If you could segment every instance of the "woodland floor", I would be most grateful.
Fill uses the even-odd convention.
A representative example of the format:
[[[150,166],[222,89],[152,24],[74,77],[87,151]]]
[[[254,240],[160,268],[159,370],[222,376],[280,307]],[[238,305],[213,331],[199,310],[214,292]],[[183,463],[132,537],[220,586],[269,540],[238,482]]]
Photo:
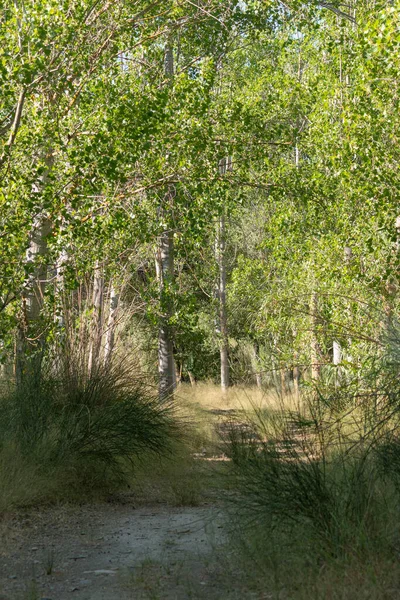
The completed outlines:
[[[158,472],[151,470],[150,476],[151,484],[142,495],[121,494],[101,503],[35,508],[8,514],[0,519],[0,600],[184,600],[188,599],[227,600],[263,600],[273,596],[265,591],[249,589],[249,581],[231,550],[229,540],[229,523],[213,491],[219,473],[208,469],[208,459],[202,455],[207,461],[196,461],[194,472],[192,461],[184,468],[178,463],[170,473],[164,464]],[[248,401],[247,393],[242,397],[235,391],[221,400],[220,393],[199,385],[190,404],[200,407],[196,419],[202,421],[208,436],[215,425],[209,426],[210,414],[214,423]],[[171,497],[163,479],[173,478],[175,492]],[[207,475],[200,466],[200,462],[207,466]],[[187,395],[194,393],[188,388]]]
[[[106,503],[92,506],[52,508],[13,516],[2,524],[2,549],[0,557],[0,600],[65,600],[198,599],[238,599],[259,597],[242,588],[239,576],[228,575],[219,558],[224,541],[223,517],[217,506],[175,508],[166,506],[153,506],[136,508],[127,499],[125,503]]]

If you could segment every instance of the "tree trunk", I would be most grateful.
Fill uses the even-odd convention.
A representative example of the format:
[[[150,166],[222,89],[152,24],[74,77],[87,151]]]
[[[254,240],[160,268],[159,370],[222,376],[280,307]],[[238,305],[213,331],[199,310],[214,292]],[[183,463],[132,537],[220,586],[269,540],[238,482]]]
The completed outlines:
[[[262,374],[260,368],[259,351],[259,347],[257,343],[254,343],[252,347],[253,361],[253,370],[255,375],[257,388],[261,389],[262,387]]]
[[[89,377],[93,372],[93,370],[99,366],[99,362],[103,332],[104,293],[104,280],[102,270],[102,268],[97,260],[95,267],[94,274],[92,306],[92,315],[89,345],[88,370]]]
[[[111,283],[110,287],[109,300],[109,309],[106,333],[106,336],[104,350],[104,365],[108,365],[111,359],[115,344],[115,338],[117,322],[117,318],[119,305],[119,296],[116,291],[113,285]]]
[[[219,318],[220,340],[221,381],[221,387],[224,392],[230,386],[229,375],[228,339],[227,315],[226,310],[226,277],[225,254],[225,217],[221,216],[219,224],[218,247],[219,286],[218,292],[219,302]]]
[[[68,253],[64,248],[60,253],[55,268],[55,298],[56,306],[55,321],[59,329],[63,329],[65,325],[65,315],[64,313],[65,307],[64,270],[65,267],[68,260]]]
[[[190,370],[187,370],[191,386],[194,387],[196,386],[196,380],[193,374]]]
[[[25,261],[26,266],[32,265],[30,274],[25,282],[22,298],[22,315],[17,334],[15,371],[17,385],[21,385],[27,378],[40,379],[44,347],[44,333],[40,323],[45,291],[48,279],[48,266],[46,260],[48,249],[47,239],[51,231],[51,221],[46,214],[41,213],[36,218],[33,225]],[[50,150],[44,157],[44,172],[32,187],[32,196],[40,196],[45,189],[50,171],[54,161],[52,152]]]
[[[169,286],[173,281],[174,272],[173,251],[173,244],[172,233],[168,231],[163,231],[159,239],[156,260],[156,268],[160,289],[160,299],[161,309],[159,329],[158,358],[159,382],[159,389],[160,399],[164,399],[170,395],[174,388],[175,378],[175,367],[173,355],[173,345],[169,322],[172,310],[171,303]]]
[[[182,380],[182,364],[179,364],[175,361],[174,360],[175,366],[175,384],[174,382],[175,388],[179,386],[181,384]]]
[[[340,342],[334,339],[333,344],[333,365],[338,366],[342,363],[343,357],[343,350]],[[347,266],[351,264],[353,257],[353,253],[351,247],[345,245],[344,250],[344,265]],[[337,383],[340,378],[340,372],[338,368],[336,375]]]
[[[281,368],[280,371],[281,390],[281,392],[282,396],[286,396],[287,392],[286,379],[286,373],[285,369]]]
[[[294,392],[296,399],[298,399],[300,395],[300,372],[299,368],[296,364],[293,368],[293,374]]]
[[[336,366],[340,365],[342,361],[342,349],[340,343],[336,341],[333,341],[333,364]]]
[[[225,217],[221,216],[219,220],[216,241],[216,257],[219,274],[217,289],[218,308],[217,331],[219,336],[220,352],[220,366],[221,388],[224,393],[230,385],[229,376],[228,336],[226,305],[226,277],[225,254]]]
[[[226,284],[225,243],[225,216],[223,211],[218,224],[216,239],[216,259],[219,273],[217,289],[218,307],[218,321],[217,330],[220,340],[220,366],[221,388],[224,393],[230,385],[229,360],[228,327],[227,324],[226,299]],[[231,157],[225,157],[219,161],[219,171],[220,175],[225,175],[227,171],[232,171],[232,161]]]
[[[161,310],[159,328],[158,351],[159,389],[159,395],[161,400],[167,398],[174,390],[176,383],[176,376],[173,352],[173,347],[172,334],[169,322],[172,314],[171,293],[171,286],[174,280],[174,256],[173,233],[170,229],[165,229],[161,234],[158,241],[158,246],[156,254],[156,268],[160,291],[160,300]],[[173,49],[168,43],[164,55],[165,67],[165,75],[172,80],[174,75],[174,70]],[[172,186],[168,189],[161,207],[159,213],[161,219],[171,211],[175,192]]]
[[[320,349],[318,341],[318,297],[316,293],[317,292],[313,292],[311,298],[310,306],[311,322],[311,376],[313,381],[318,381],[320,378]]]

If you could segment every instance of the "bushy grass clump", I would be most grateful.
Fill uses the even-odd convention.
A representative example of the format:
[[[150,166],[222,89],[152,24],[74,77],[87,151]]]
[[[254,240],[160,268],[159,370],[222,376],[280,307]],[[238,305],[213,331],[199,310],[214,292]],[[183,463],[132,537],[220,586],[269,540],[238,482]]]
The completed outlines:
[[[227,465],[230,481],[228,499],[230,512],[236,525],[233,529],[234,539],[239,542],[242,561],[247,555],[254,568],[253,581],[260,577],[274,598],[392,598],[391,590],[400,576],[400,570],[392,566],[397,564],[400,545],[400,387],[398,379],[399,365],[390,354],[370,363],[368,368],[331,386],[323,381],[315,388],[304,388],[298,406],[287,405],[283,398],[280,406],[254,408],[232,419],[226,430],[226,451],[231,461]]]
[[[232,460],[231,474],[232,478],[233,498],[243,520],[248,527],[263,527],[268,534],[278,529],[285,531],[295,528],[303,528],[308,536],[302,538],[318,548],[321,553],[338,556],[349,551],[361,551],[364,544],[372,545],[379,542],[386,531],[384,520],[393,492],[393,487],[384,477],[370,449],[360,446],[350,449],[346,445],[324,446],[326,442],[311,425],[299,426],[290,431],[284,428],[278,433],[274,421],[275,437],[262,437],[256,426],[253,435],[249,440],[249,425],[244,432],[235,428],[231,428],[228,454]]]
[[[16,504],[73,495],[79,496],[100,491],[114,489],[125,482],[130,465],[145,455],[147,460],[150,455],[165,456],[172,452],[173,445],[181,435],[181,427],[171,401],[160,402],[156,394],[131,368],[129,362],[123,361],[99,367],[90,374],[79,368],[48,367],[43,372],[39,382],[29,380],[0,399],[0,508],[4,509]]]

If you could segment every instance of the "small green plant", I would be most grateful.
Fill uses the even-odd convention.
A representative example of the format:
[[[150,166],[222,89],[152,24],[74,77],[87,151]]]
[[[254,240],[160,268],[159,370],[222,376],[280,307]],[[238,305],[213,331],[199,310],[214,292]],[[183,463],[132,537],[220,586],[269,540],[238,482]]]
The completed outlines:
[[[39,600],[40,597],[38,587],[36,581],[32,580],[28,585],[23,597],[23,600]]]
[[[44,564],[46,575],[50,576],[53,573],[55,561],[55,553],[54,548],[48,548],[46,551],[45,555]]]

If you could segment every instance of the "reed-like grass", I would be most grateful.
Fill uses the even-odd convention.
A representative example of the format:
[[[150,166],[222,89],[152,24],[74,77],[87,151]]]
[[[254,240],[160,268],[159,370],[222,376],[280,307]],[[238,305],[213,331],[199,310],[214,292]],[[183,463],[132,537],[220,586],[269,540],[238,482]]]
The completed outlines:
[[[74,496],[79,498],[91,493],[114,490],[127,482],[132,464],[145,456],[166,456],[172,453],[173,446],[181,436],[183,429],[171,401],[160,402],[155,391],[133,373],[128,360],[96,368],[90,375],[78,368],[65,370],[58,366],[44,369],[39,383],[26,380],[23,385],[0,397],[0,509],[4,510],[15,505]]]

